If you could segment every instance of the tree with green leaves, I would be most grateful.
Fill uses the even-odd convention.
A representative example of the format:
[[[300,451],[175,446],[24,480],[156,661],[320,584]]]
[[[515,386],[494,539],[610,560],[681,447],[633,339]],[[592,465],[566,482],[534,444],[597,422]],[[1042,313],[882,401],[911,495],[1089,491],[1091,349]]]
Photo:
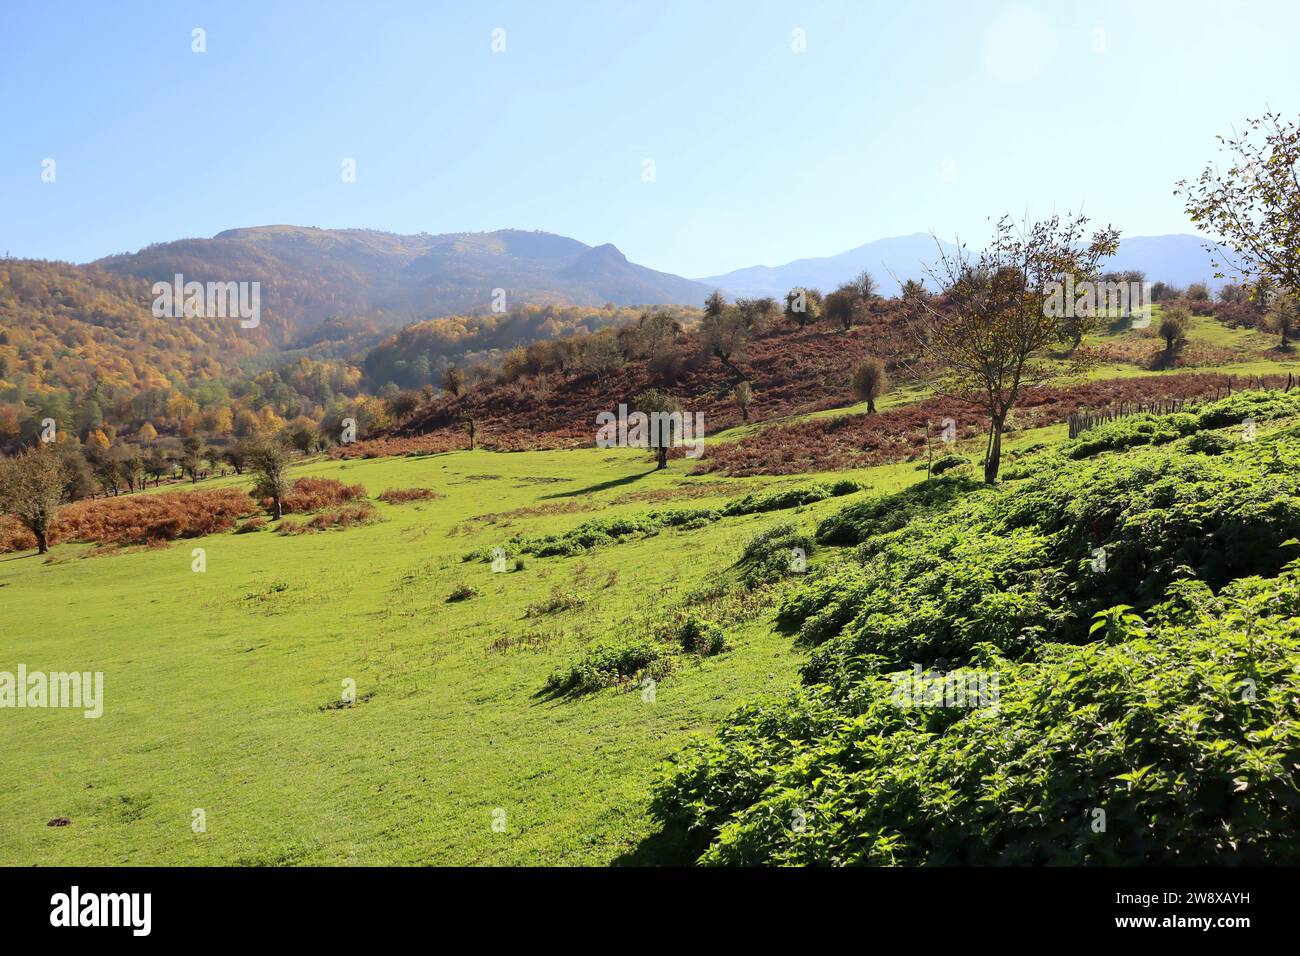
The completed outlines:
[[[795,287],[788,292],[785,301],[784,313],[787,318],[795,322],[802,328],[820,318],[822,313],[822,296],[819,290],[800,287]]]
[[[1086,236],[1086,216],[1053,217],[1017,225],[1006,215],[995,224],[992,240],[975,259],[961,245],[952,253],[940,248],[940,261],[929,273],[944,295],[920,300],[909,324],[925,361],[922,371],[936,392],[979,408],[990,419],[983,477],[991,484],[996,482],[1000,468],[1002,438],[1007,419],[1026,386],[1042,382],[1057,371],[1048,359],[1048,351],[1061,337],[1061,319],[1052,306],[1068,276],[1078,281],[1096,275],[1099,262],[1115,254],[1119,232],[1109,227]],[[1074,363],[1085,364],[1082,355]]]
[[[283,444],[272,438],[264,438],[250,445],[247,457],[247,465],[254,474],[254,494],[258,497],[271,499],[271,517],[277,520],[283,517],[283,497],[288,493],[289,485],[287,477],[290,456]]]
[[[50,444],[41,443],[10,458],[0,459],[0,513],[11,513],[30,531],[36,540],[38,553],[43,554],[49,552],[49,531],[58,508],[67,498],[68,472],[62,457]]]
[[[180,461],[183,473],[190,478],[192,484],[197,482],[206,454],[206,445],[202,438],[197,436],[190,436],[183,439],[181,457]]]
[[[867,356],[854,370],[851,381],[851,387],[857,400],[868,402],[868,414],[874,414],[876,410],[875,402],[888,390],[888,376],[884,362],[879,357]]]
[[[1175,194],[1183,196],[1190,219],[1220,244],[1206,246],[1215,259],[1216,277],[1224,278],[1228,269],[1252,277],[1269,276],[1290,294],[1300,289],[1300,125],[1272,111],[1248,120],[1244,132],[1218,137],[1221,150],[1227,154],[1227,169],[1210,163],[1195,181],[1180,180]]]
[[[667,464],[667,455],[669,448],[675,445],[680,436],[679,430],[681,421],[682,409],[677,399],[668,393],[657,389],[650,389],[634,397],[632,404],[633,409],[646,415],[649,421],[647,428],[649,446],[656,450],[657,463],[656,470],[665,468]]]

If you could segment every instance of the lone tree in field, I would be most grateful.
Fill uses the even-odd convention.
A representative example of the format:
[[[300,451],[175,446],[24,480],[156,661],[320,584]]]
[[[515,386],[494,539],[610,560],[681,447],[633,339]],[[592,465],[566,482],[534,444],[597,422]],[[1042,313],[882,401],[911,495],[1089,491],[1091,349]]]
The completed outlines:
[[[647,430],[649,446],[656,449],[657,459],[656,470],[666,468],[668,449],[675,444],[679,436],[677,430],[680,426],[682,409],[679,403],[672,395],[657,389],[650,389],[634,397],[632,404],[634,410],[644,413],[649,419]],[[660,415],[660,427],[655,427],[655,414]],[[666,418],[661,416],[676,416],[673,418]]]
[[[38,554],[46,554],[49,549],[49,529],[59,506],[65,500],[68,475],[66,466],[61,456],[49,444],[40,444],[8,459],[0,459],[0,512],[13,514],[36,538]]]
[[[277,520],[283,517],[283,507],[282,500],[288,491],[288,481],[286,475],[290,458],[283,444],[273,439],[262,439],[249,447],[247,457],[247,466],[254,474],[254,494],[261,498],[268,498],[272,501],[271,514],[273,519]]]
[[[1119,232],[1109,227],[1085,238],[1085,216],[1057,217],[1017,226],[1006,216],[997,221],[989,246],[973,261],[963,245],[951,253],[940,250],[940,262],[929,274],[944,294],[917,300],[915,316],[909,323],[923,355],[926,370],[936,392],[979,408],[990,419],[984,473],[986,483],[996,483],[1000,467],[1002,434],[1008,417],[1025,387],[1046,380],[1054,370],[1047,360],[1047,350],[1061,338],[1060,310],[1052,307],[1066,278],[1086,279],[1096,274],[1098,263],[1116,252]]]
[[[1217,246],[1206,246],[1215,258],[1216,277],[1223,278],[1227,267],[1256,279],[1273,279],[1284,294],[1300,292],[1300,126],[1276,113],[1269,112],[1247,121],[1245,133],[1218,138],[1231,163],[1225,171],[1210,163],[1195,181],[1180,180],[1175,194],[1184,196],[1186,210],[1192,220],[1231,252],[1225,256]]]
[[[752,400],[752,389],[749,382],[741,380],[732,390],[732,396],[741,412],[743,421],[749,422],[749,411]]]
[[[879,358],[870,355],[856,367],[852,375],[851,384],[854,395],[861,401],[867,401],[869,414],[876,413],[875,401],[888,390],[888,377],[884,362]]]
[[[1189,316],[1185,309],[1172,306],[1164,309],[1161,323],[1158,329],[1158,334],[1164,339],[1166,344],[1164,352],[1166,359],[1172,359],[1186,342],[1186,328]]]
[[[1280,334],[1281,338],[1279,345],[1280,350],[1287,351],[1291,349],[1290,339],[1300,321],[1300,316],[1297,315],[1297,301],[1293,295],[1279,295],[1275,297],[1267,317],[1267,324],[1270,329]]]

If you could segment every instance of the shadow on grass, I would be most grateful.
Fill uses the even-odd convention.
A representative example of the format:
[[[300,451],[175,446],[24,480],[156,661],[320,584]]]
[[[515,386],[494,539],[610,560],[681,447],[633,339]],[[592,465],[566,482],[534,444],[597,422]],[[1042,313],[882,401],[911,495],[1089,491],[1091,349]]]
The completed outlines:
[[[646,472],[613,479],[583,488],[542,496],[542,500],[562,498],[570,498],[595,493],[613,488],[620,487],[635,482],[652,474],[659,469],[652,469]]]
[[[693,865],[707,847],[707,840],[700,837],[691,837],[684,828],[673,824],[667,824],[658,831],[648,836],[635,846],[610,861],[612,866],[684,867]]]

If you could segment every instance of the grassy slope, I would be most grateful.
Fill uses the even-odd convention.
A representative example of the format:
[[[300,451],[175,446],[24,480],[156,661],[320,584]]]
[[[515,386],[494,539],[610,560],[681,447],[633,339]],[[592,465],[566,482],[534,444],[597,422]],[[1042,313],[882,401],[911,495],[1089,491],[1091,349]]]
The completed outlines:
[[[585,641],[643,629],[695,587],[714,581],[756,530],[790,517],[789,511],[730,519],[698,531],[671,532],[575,558],[530,559],[523,572],[492,575],[484,563],[461,563],[460,555],[510,536],[563,531],[594,515],[647,510],[661,503],[625,499],[628,494],[714,480],[684,478],[689,460],[657,474],[633,451],[587,450],[512,454],[462,453],[417,458],[311,462],[297,471],[363,482],[371,496],[388,487],[433,487],[447,498],[419,505],[377,506],[387,520],[381,525],[313,536],[222,535],[157,550],[90,556],[84,546],[59,546],[52,564],[28,555],[0,555],[0,617],[6,642],[0,670],[103,670],[108,703],[99,721],[61,710],[0,712],[0,748],[10,772],[0,777],[0,864],[221,863],[605,863],[619,860],[655,829],[645,812],[657,763],[742,701],[794,684],[799,653],[762,618],[733,630],[733,652],[680,670],[659,686],[655,704],[612,689],[578,700],[550,701],[536,696],[550,670],[573,657]],[[529,620],[524,611],[557,586],[588,595],[587,609]],[[912,464],[898,464],[853,473],[884,493],[922,476]],[[590,505],[592,510],[468,523],[475,515],[564,502]],[[543,650],[488,650],[493,641],[532,632],[554,636]],[[372,697],[350,710],[321,709],[339,698],[344,677]],[[456,605],[444,599],[461,582],[476,585],[482,596]],[[1012,446],[1064,435],[1058,426],[1017,435]],[[806,527],[843,499],[816,504],[795,517]],[[1224,368],[1241,375],[1293,364],[1259,361]],[[191,547],[207,549],[207,573],[191,572]],[[1191,335],[1255,336],[1213,324]],[[490,815],[498,806],[508,811],[506,832],[493,832]],[[207,833],[191,833],[192,809],[207,811]],[[733,479],[727,496],[773,482]],[[710,441],[737,438],[753,425],[712,436]],[[61,829],[44,825],[58,815],[74,821]],[[1119,374],[1152,374],[1121,364]],[[248,483],[229,477],[203,486]],[[917,398],[900,390],[887,403]],[[684,498],[661,506],[707,503]]]
[[[734,631],[735,651],[679,670],[658,687],[656,703],[613,690],[570,701],[535,697],[547,675],[591,638],[645,628],[656,613],[730,564],[756,529],[790,517],[789,511],[727,520],[702,531],[672,532],[573,558],[530,559],[524,571],[493,575],[485,563],[461,563],[460,555],[521,530],[531,534],[566,529],[594,515],[661,506],[620,496],[683,483],[684,462],[656,475],[639,453],[591,451],[512,454],[476,453],[307,465],[302,471],[363,482],[372,496],[390,486],[434,486],[447,498],[418,505],[378,506],[387,520],[376,526],[286,539],[266,532],[178,542],[166,549],[90,556],[82,545],[58,547],[52,564],[28,554],[0,556],[0,588],[7,647],[0,670],[103,670],[107,706],[98,721],[67,710],[9,710],[0,714],[0,748],[10,772],[0,780],[0,864],[290,863],[595,864],[614,861],[649,834],[648,785],[661,758],[752,694],[791,686],[799,659],[763,619]],[[507,526],[477,523],[449,539],[448,530],[472,516],[530,505],[587,502],[599,511],[516,518]],[[589,595],[587,609],[529,620],[524,610],[559,586]],[[489,651],[494,640],[531,631],[558,635],[546,650]],[[919,476],[911,466],[889,466],[868,477],[883,492]],[[351,709],[320,709],[339,698],[344,677],[373,697]],[[446,596],[462,581],[482,590],[476,599],[448,605]],[[806,526],[841,499],[821,503],[796,516]],[[191,548],[206,549],[207,573],[191,572]],[[497,806],[507,811],[507,832],[493,832],[490,815]],[[191,833],[192,809],[207,811],[207,833]],[[70,827],[46,827],[58,815],[72,819]],[[734,482],[739,491],[764,482]]]

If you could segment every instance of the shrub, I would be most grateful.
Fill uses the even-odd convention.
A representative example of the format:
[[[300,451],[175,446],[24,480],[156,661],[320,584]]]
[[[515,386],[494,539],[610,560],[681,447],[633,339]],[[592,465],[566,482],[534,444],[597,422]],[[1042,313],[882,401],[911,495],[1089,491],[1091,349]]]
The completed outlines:
[[[1187,444],[1188,450],[1194,453],[1213,455],[1222,454],[1231,450],[1236,445],[1229,437],[1213,432],[1198,432],[1189,438]]]
[[[936,476],[957,467],[971,463],[971,459],[965,456],[957,454],[947,454],[933,461],[929,466],[931,475]]]
[[[757,534],[747,543],[739,563],[742,582],[751,589],[782,579],[793,573],[801,573],[805,566],[799,566],[813,550],[813,542],[810,536],[800,531],[792,524],[783,522],[774,525]]]
[[[899,706],[888,675],[878,675],[841,700],[814,686],[772,703],[744,707],[727,720],[720,735],[687,751],[658,792],[653,811],[711,839],[701,862],[716,864],[917,864],[1156,865],[1297,864],[1300,852],[1291,827],[1298,800],[1292,773],[1300,750],[1300,676],[1293,663],[1300,651],[1295,573],[1274,580],[1244,579],[1228,589],[1225,601],[1203,594],[1197,613],[1187,613],[1185,593],[1155,615],[1154,626],[1132,624],[1117,643],[1051,646],[1037,659],[1015,662],[992,653],[979,663],[1000,676],[996,711]],[[795,834],[789,823],[798,808],[806,825]],[[1092,828],[1097,808],[1105,811],[1105,832]]]
[[[377,512],[372,504],[366,500],[356,503],[323,511],[313,516],[305,522],[282,521],[276,530],[278,534],[292,535],[345,529],[351,527],[371,524],[380,520]]]
[[[237,518],[254,514],[256,507],[249,495],[235,489],[129,495],[102,499],[83,500],[66,505],[59,510],[52,529],[55,540],[90,542],[105,545],[132,545],[219,533],[233,529]]]
[[[423,488],[389,488],[378,495],[378,500],[393,504],[432,500],[442,498],[441,494],[431,489]]]
[[[259,515],[247,520],[234,530],[236,534],[252,533],[264,530],[268,525],[267,519]]]
[[[587,605],[587,597],[576,592],[567,591],[557,585],[552,591],[549,597],[540,602],[528,605],[525,611],[525,617],[529,618],[579,609]]]
[[[478,596],[480,593],[477,588],[467,584],[460,584],[452,591],[446,599],[448,603],[463,601]]]
[[[900,528],[914,518],[926,513],[946,510],[966,494],[984,489],[984,484],[968,477],[951,475],[941,478],[932,478],[895,493],[870,499],[841,510],[823,520],[817,527],[816,541],[826,544],[855,544],[877,535]]]
[[[334,479],[303,477],[295,480],[281,501],[283,513],[307,513],[346,503],[365,496],[365,489],[361,484],[347,485]],[[268,496],[262,500],[263,507],[269,508],[273,502]]]
[[[646,678],[659,679],[667,673],[672,665],[662,645],[648,638],[627,639],[593,642],[575,662],[554,672],[546,683],[546,692],[554,694],[580,694],[622,684],[635,684]]]
[[[717,623],[689,614],[677,630],[677,639],[685,652],[703,656],[714,656],[728,649],[725,632]]]
[[[1266,443],[1241,443],[1215,456],[1188,454],[1184,444],[1128,450],[1100,462],[1047,454],[1025,464],[1028,480],[1012,487],[967,494],[933,509],[918,500],[906,525],[861,538],[855,560],[833,564],[794,590],[781,607],[780,617],[816,646],[803,671],[804,687],[785,697],[741,707],[715,736],[688,749],[659,788],[653,812],[707,840],[706,863],[1029,864],[1300,863],[1300,846],[1289,836],[1300,802],[1293,776],[1300,747],[1300,562],[1287,566],[1300,533],[1300,442],[1283,434]],[[895,676],[914,666],[997,676],[997,709],[905,706],[897,701]],[[852,505],[825,526],[852,539],[884,522],[884,513]],[[1098,807],[1107,813],[1104,835],[1090,825]],[[797,809],[808,824],[797,833],[789,825]]]

